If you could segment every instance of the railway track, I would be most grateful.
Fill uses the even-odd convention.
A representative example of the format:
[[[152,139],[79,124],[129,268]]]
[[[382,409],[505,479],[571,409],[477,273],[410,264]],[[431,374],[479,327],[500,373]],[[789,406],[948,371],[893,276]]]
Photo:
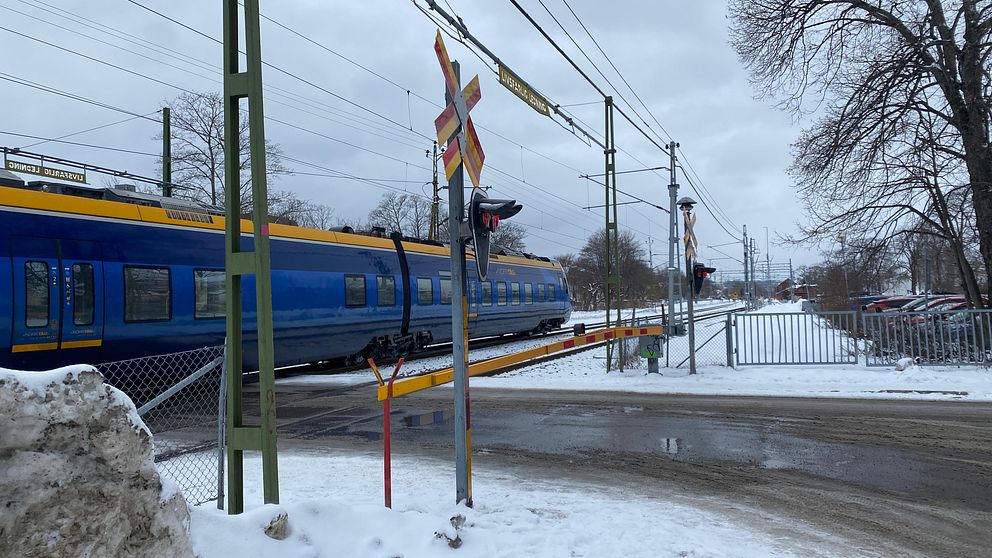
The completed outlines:
[[[469,347],[470,352],[492,347],[510,344],[526,340],[547,339],[550,343],[556,337],[573,334],[574,327],[563,327],[548,332],[541,337],[534,336],[506,335],[498,337],[476,339],[470,342]],[[277,374],[281,379],[302,375],[343,373],[366,369],[368,365],[364,364],[346,366],[330,364],[293,366],[276,370]],[[534,364],[566,357],[584,351],[604,346],[605,342],[586,345],[496,370],[486,374],[488,376],[522,368]],[[451,354],[453,344],[445,343],[430,346],[425,350],[404,358],[407,363]],[[727,304],[698,311],[694,319],[698,322],[723,316],[744,309],[733,304]],[[657,321],[663,318],[664,314],[650,314],[622,320],[623,325],[633,325],[637,323]],[[601,322],[585,323],[586,330],[589,331],[605,327],[607,323]],[[401,376],[410,377],[432,373],[433,369]],[[686,312],[680,312],[677,316],[684,317]],[[470,362],[477,362],[491,357],[487,357]],[[369,381],[367,385],[374,385],[375,381]],[[355,386],[365,386],[364,382]]]
[[[564,358],[590,350],[606,346],[607,341],[583,345],[571,349],[532,359],[519,363],[500,368],[483,374],[478,374],[481,376],[492,376],[528,367],[537,364],[547,362]],[[735,307],[725,310],[708,309],[704,314],[695,316],[694,322],[699,322],[722,317],[732,313],[745,310],[744,309]]]

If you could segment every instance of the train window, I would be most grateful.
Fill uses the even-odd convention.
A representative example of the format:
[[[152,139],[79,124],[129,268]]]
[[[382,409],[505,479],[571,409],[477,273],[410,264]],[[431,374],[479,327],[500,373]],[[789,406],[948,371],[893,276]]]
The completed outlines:
[[[537,302],[545,302],[545,284],[537,284],[537,291],[536,298]]]
[[[47,262],[29,261],[25,263],[25,323],[27,327],[47,327],[49,323],[50,302],[49,269]]]
[[[94,324],[95,302],[95,292],[94,269],[91,264],[73,264],[72,268],[73,290],[73,324],[79,326],[87,326]]]
[[[171,319],[171,273],[169,268],[149,267],[126,267],[124,268],[125,290],[125,322],[162,321],[167,321]]]
[[[482,283],[482,306],[492,306],[493,302],[492,281],[486,281]]]
[[[195,318],[200,319],[225,318],[226,313],[226,276],[223,270],[206,270],[196,269],[194,273]]]
[[[548,289],[548,301],[555,301],[556,299],[555,285],[553,284],[549,284],[547,285]]]
[[[523,286],[524,290],[524,304],[533,304],[533,285],[529,283],[525,283]]]
[[[440,300],[441,304],[450,305],[452,302],[452,286],[451,279],[442,278],[440,281]]]
[[[433,305],[433,286],[431,278],[417,278],[418,296],[418,305]]]
[[[520,284],[514,281],[511,285],[511,298],[510,303],[513,305],[519,305],[521,301]]]
[[[395,278],[391,276],[377,276],[377,302],[378,306],[392,306],[396,304],[396,297]]]
[[[506,283],[501,281],[497,283],[497,305],[503,306],[507,304],[507,287]]]
[[[568,287],[567,282],[564,276],[563,276],[559,278],[563,294],[568,292]]]
[[[366,279],[364,275],[345,275],[345,297],[346,307],[361,307],[366,305],[367,296],[366,289]]]

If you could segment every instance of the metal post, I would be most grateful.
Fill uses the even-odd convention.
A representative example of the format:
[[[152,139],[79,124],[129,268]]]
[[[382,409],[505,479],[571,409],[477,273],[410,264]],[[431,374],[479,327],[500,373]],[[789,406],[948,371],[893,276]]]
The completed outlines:
[[[439,213],[440,202],[439,191],[438,168],[438,144],[436,140],[433,144],[432,156],[433,168],[433,177],[432,181],[433,189],[433,194],[431,211],[429,228],[428,239],[436,241],[440,240]]]
[[[764,227],[766,234],[766,282],[771,283],[770,255],[769,240],[769,236],[768,227],[766,226]]]
[[[743,267],[744,265],[744,292],[745,306],[747,310],[752,309],[752,295],[750,287],[749,270],[749,258],[750,260],[746,224],[743,227],[743,235],[742,240],[744,252]]]
[[[172,168],[171,145],[171,112],[169,107],[163,107],[162,111],[163,135],[162,170],[162,177],[163,181],[162,190],[164,197],[172,197]]]
[[[227,429],[229,514],[243,513],[243,451],[260,449],[262,457],[264,503],[279,503],[277,463],[270,255],[267,207],[267,195],[258,0],[244,0],[244,33],[247,65],[244,71],[239,70],[239,0],[224,0],[224,80],[225,160],[225,248],[228,382]],[[243,363],[242,298],[242,275],[255,275],[257,346],[260,403],[259,427],[243,425],[242,376]],[[248,111],[252,200],[253,251],[241,251],[241,210],[240,109],[241,99],[248,99]]]
[[[726,335],[726,345],[727,367],[733,367],[734,341],[733,333],[732,331],[733,327],[734,313],[728,313],[726,317],[725,333]]]
[[[467,506],[472,507],[471,474],[471,440],[469,402],[467,322],[465,237],[462,224],[466,222],[464,207],[464,163],[452,175],[448,184],[449,204],[450,265],[452,285],[452,304],[451,308],[453,351],[456,470],[456,502],[465,501]],[[459,62],[452,61],[457,84],[456,89],[461,92]],[[465,145],[465,127],[458,134],[459,144]],[[446,105],[458,101],[452,99],[446,87]]]
[[[795,300],[795,281],[792,261],[790,257],[789,264],[789,270],[790,290],[789,301],[792,302]]]
[[[673,141],[668,144],[670,159],[670,182],[668,187],[670,200],[669,213],[669,253],[667,274],[668,278],[668,313],[666,342],[671,335],[676,323],[674,306],[675,286],[675,260],[678,242],[676,210],[676,202],[678,190],[678,184],[676,180],[676,165],[677,161],[676,152],[679,144]],[[670,363],[669,359],[670,351],[666,346],[665,355],[667,368]]]
[[[615,165],[614,108],[612,97],[606,96],[605,103],[605,210],[606,272],[605,291],[606,305],[606,327],[618,327],[622,325],[622,317],[620,285],[620,264]],[[607,344],[607,373],[611,369],[615,349],[618,357],[619,370],[623,371],[623,343],[610,340]],[[616,320],[610,320],[611,308],[616,308]]]
[[[685,233],[684,237],[685,243],[686,285],[684,293],[687,300],[687,326],[689,346],[689,353],[690,375],[696,375],[695,345],[694,300],[693,276],[694,248],[694,233],[692,229],[692,205],[683,199],[682,208]]]
[[[224,509],[224,499],[225,495],[224,482],[225,460],[225,449],[226,447],[225,438],[226,394],[227,376],[227,350],[225,345],[224,352],[224,361],[222,362],[218,390],[218,414],[217,418],[218,426],[217,435],[218,447],[217,504],[218,509]]]
[[[687,331],[688,331],[690,375],[696,374],[695,345],[694,301],[694,294],[692,272],[692,261],[689,253],[686,253],[686,260],[687,313]]]
[[[755,238],[750,238],[750,256],[751,260],[750,264],[751,274],[751,285],[752,297],[756,298],[758,294],[756,279],[756,262],[755,255],[756,257]]]

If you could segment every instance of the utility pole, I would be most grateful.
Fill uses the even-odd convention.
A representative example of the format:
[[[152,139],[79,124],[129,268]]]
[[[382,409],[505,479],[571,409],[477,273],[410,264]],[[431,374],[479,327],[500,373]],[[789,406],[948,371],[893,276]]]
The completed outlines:
[[[756,275],[756,258],[755,260],[756,252],[755,239],[752,237],[750,240],[751,273],[752,295],[756,298],[758,294],[757,288]]]
[[[163,183],[162,187],[163,197],[172,197],[172,168],[171,145],[171,112],[169,107],[163,107],[162,111],[163,135],[162,170]]]
[[[440,241],[439,214],[440,202],[439,191],[438,168],[438,144],[435,140],[432,151],[429,155],[432,157],[433,167],[433,177],[432,181],[433,189],[433,194],[428,237],[429,240]]]
[[[649,266],[653,272],[654,271],[653,260],[653,245],[652,238],[649,233],[648,240],[649,253],[648,251],[649,258]]]
[[[766,282],[770,283],[771,279],[770,257],[769,238],[769,231],[767,226],[764,227],[766,234]]]
[[[795,298],[795,281],[792,261],[790,257],[789,264],[789,270],[790,292],[789,301],[792,302]]]
[[[745,306],[749,311],[753,306],[752,296],[749,272],[749,262],[750,258],[749,253],[749,247],[746,224],[743,227],[743,237],[742,239],[743,247],[744,282],[744,292]]]
[[[241,514],[244,508],[243,454],[246,449],[262,452],[263,502],[279,504],[277,462],[270,249],[267,201],[264,125],[258,0],[243,0],[246,69],[240,70],[240,34],[239,0],[225,0],[223,10],[225,151],[231,156],[225,157],[226,203],[225,227],[227,402],[226,438],[227,442],[229,514]],[[256,315],[260,426],[244,425],[242,393],[243,348],[242,313],[242,279],[244,275],[255,275]],[[248,111],[252,197],[253,251],[242,251],[240,173],[240,102],[243,98],[248,100]]]
[[[605,99],[605,222],[606,260],[607,274],[605,283],[606,305],[606,327],[620,327],[622,323],[622,309],[620,275],[620,263],[615,160],[616,156],[614,129],[614,107],[612,97],[608,96]],[[618,367],[622,372],[624,356],[623,343],[611,339],[607,344],[607,373],[611,370],[614,353],[617,355]],[[615,319],[611,319],[611,309],[615,309],[616,315]]]
[[[676,178],[676,167],[677,161],[676,150],[680,145],[672,140],[668,145],[670,160],[669,168],[670,172],[670,182],[668,187],[670,200],[669,209],[669,253],[667,274],[668,282],[668,314],[666,328],[666,349],[665,354],[667,368],[670,364],[669,358],[670,352],[668,344],[676,323],[674,306],[675,286],[675,259],[678,248],[677,232],[676,201],[679,187]]]

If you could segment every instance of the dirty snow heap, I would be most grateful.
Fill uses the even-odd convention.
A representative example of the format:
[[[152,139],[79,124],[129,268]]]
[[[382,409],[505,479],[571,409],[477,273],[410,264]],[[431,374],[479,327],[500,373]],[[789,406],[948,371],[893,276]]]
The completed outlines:
[[[188,536],[189,513],[181,493],[173,488],[165,489],[154,465],[151,437],[126,395],[104,383],[103,377],[90,366],[74,366],[46,372],[18,372],[0,369],[0,510],[0,556],[193,556]]]

